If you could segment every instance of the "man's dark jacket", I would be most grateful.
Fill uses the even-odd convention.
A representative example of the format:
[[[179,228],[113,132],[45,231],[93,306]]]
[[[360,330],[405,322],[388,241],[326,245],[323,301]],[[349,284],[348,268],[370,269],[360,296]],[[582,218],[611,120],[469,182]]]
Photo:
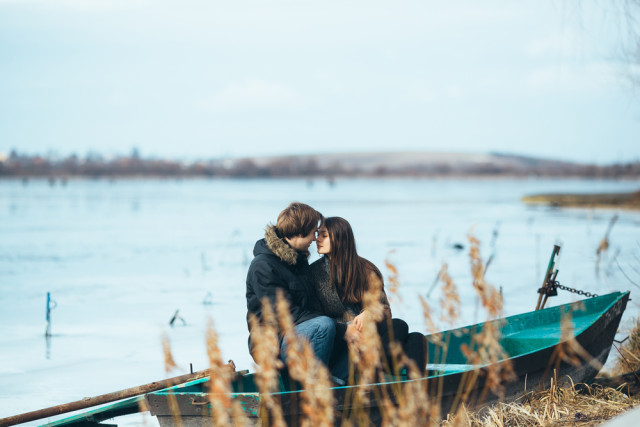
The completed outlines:
[[[312,311],[312,303],[311,298],[315,297],[314,291],[310,288],[309,275],[308,252],[301,253],[290,247],[286,241],[278,236],[275,226],[269,225],[265,231],[265,238],[257,241],[253,250],[254,258],[250,265],[246,280],[247,318],[247,324],[250,312],[254,314],[262,321],[262,299],[266,297],[275,305],[277,291],[281,290],[283,295],[288,301],[294,324],[296,325],[320,315]]]

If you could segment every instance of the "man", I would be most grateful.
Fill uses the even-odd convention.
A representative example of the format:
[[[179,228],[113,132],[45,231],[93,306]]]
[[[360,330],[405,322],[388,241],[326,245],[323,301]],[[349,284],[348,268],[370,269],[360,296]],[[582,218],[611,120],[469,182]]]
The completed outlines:
[[[311,311],[312,299],[315,295],[308,282],[308,260],[310,244],[316,240],[316,232],[323,216],[317,211],[306,204],[293,202],[279,214],[276,225],[268,225],[263,239],[257,241],[254,248],[254,258],[249,268],[246,281],[247,321],[251,312],[262,322],[262,298],[267,297],[273,305],[276,300],[276,294],[279,290],[288,301],[296,333],[309,341],[317,357],[327,366],[332,352],[335,333],[335,324],[332,319]],[[284,360],[285,343],[281,336],[280,354]]]

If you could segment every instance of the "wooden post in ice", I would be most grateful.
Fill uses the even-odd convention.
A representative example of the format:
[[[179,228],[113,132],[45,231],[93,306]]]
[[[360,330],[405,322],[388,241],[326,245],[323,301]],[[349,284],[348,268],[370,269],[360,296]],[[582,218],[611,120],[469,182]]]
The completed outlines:
[[[51,311],[57,306],[56,302],[52,300],[50,296],[50,292],[47,292],[46,314],[46,324],[45,337],[49,337],[52,335],[51,332]]]

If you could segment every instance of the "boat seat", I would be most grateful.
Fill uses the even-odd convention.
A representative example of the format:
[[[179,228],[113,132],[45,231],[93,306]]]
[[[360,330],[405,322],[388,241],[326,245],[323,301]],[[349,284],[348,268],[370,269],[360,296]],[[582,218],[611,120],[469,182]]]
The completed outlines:
[[[482,367],[482,365],[464,364],[434,364],[428,363],[426,366],[429,374],[436,373],[440,372],[441,373],[464,372]]]

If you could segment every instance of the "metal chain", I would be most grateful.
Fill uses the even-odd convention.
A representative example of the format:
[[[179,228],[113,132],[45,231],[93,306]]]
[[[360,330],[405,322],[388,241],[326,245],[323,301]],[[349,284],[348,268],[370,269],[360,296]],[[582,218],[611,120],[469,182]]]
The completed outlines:
[[[565,286],[561,285],[558,281],[555,281],[552,286],[552,287],[578,294],[579,295],[585,296],[589,298],[593,297],[597,297],[598,295],[596,294],[581,290],[572,288]]]

